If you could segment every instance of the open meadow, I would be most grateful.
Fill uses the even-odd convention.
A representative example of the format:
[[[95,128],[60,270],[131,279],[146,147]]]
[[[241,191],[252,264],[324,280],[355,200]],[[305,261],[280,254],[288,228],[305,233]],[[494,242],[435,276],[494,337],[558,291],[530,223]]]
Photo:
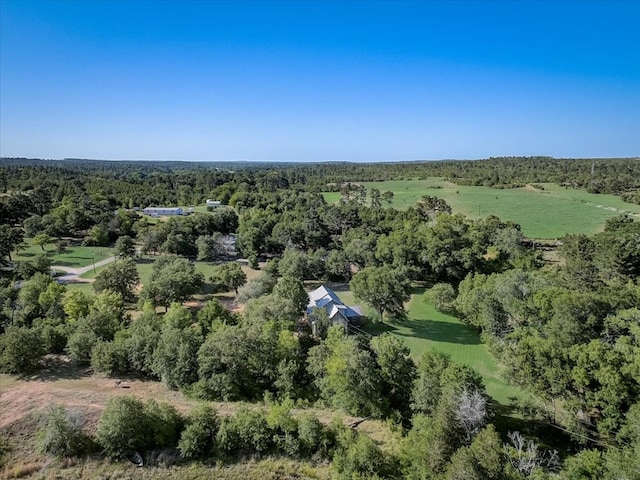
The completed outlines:
[[[518,188],[500,189],[478,186],[463,186],[434,177],[423,180],[405,180],[361,183],[368,189],[376,188],[382,192],[391,190],[394,194],[392,206],[399,209],[405,209],[414,205],[424,195],[436,196],[445,200],[452,208],[454,213],[461,213],[473,219],[494,215],[504,220],[511,220],[521,225],[523,233],[528,237],[544,239],[561,237],[567,234],[592,234],[601,231],[607,219],[625,212],[640,218],[640,205],[625,203],[618,196],[606,194],[592,194],[582,190],[566,188],[550,183],[542,184],[543,190],[528,186]],[[324,196],[327,202],[334,203],[340,199],[339,192],[325,192]]]
[[[79,268],[91,265],[107,258],[113,255],[113,249],[109,247],[92,247],[77,245],[71,245],[65,248],[65,251],[57,254],[55,245],[51,244],[45,246],[44,250],[39,246],[32,244],[32,239],[25,238],[26,248],[12,254],[13,261],[28,261],[37,255],[42,254],[46,255],[52,262],[52,264],[74,268]]]

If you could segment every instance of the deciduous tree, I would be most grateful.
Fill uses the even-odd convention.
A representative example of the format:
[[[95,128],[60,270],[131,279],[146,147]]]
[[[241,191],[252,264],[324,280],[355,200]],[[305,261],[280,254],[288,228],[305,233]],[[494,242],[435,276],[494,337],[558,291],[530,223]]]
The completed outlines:
[[[357,273],[352,280],[350,284],[356,298],[361,300],[371,305],[379,314],[381,323],[383,320],[383,316],[385,312],[395,319],[402,319],[406,317],[406,311],[404,305],[410,298],[410,281],[402,272],[383,265],[382,267],[368,267]]]

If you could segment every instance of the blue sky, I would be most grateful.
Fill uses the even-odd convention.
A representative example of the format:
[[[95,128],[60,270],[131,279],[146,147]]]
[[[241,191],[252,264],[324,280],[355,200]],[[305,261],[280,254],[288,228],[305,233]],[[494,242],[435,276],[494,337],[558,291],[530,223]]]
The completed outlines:
[[[471,159],[505,155],[547,155],[559,157],[640,156],[640,1],[454,1],[236,2],[210,1],[56,1],[0,0],[0,155],[51,158],[320,161],[325,160],[377,161],[456,158]]]

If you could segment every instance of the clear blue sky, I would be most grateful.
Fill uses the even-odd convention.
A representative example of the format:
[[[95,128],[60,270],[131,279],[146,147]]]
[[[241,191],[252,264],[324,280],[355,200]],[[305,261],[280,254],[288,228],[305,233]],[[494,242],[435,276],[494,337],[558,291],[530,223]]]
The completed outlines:
[[[56,1],[0,0],[0,155],[51,158],[320,161],[325,160],[365,161],[454,158],[467,159],[506,155],[548,155],[560,157],[640,156],[640,1],[545,1],[347,2],[97,1]]]

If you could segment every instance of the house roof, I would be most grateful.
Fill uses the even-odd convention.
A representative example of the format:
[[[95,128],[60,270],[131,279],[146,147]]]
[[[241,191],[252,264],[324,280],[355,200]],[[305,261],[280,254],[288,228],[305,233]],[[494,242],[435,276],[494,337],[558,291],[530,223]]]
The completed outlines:
[[[322,308],[327,311],[329,318],[333,319],[336,315],[340,315],[348,319],[351,318],[363,316],[363,312],[361,306],[348,306],[344,304],[336,294],[336,293],[323,285],[318,288],[308,293],[310,301],[307,307],[307,314],[311,313],[314,308]]]

